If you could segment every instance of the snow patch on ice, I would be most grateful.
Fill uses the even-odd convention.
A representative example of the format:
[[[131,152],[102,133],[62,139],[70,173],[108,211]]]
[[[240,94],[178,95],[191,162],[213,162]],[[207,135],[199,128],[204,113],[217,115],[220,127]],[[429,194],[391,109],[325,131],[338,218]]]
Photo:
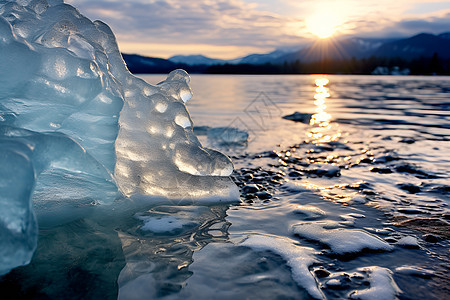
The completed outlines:
[[[305,216],[304,219],[307,220],[312,220],[320,218],[326,215],[325,211],[317,207],[309,205],[299,205],[292,211],[297,214],[301,214]]]
[[[326,223],[301,223],[293,226],[292,228],[292,232],[297,235],[304,238],[317,241],[330,247],[333,252],[340,255],[352,253],[358,253],[365,249],[389,251],[393,250],[394,247],[377,237],[363,230],[339,228],[335,229],[325,229]]]
[[[416,238],[412,236],[404,236],[398,240],[396,244],[400,246],[406,247],[410,247],[419,248],[420,246],[417,238]]]
[[[257,251],[271,251],[285,259],[287,264],[292,270],[292,277],[299,285],[306,289],[311,296],[316,299],[324,299],[324,296],[318,287],[314,277],[309,270],[309,268],[315,261],[314,255],[317,252],[312,248],[295,245],[292,241],[275,237],[256,235],[251,235],[239,245],[250,247]]]
[[[283,188],[289,191],[294,192],[307,192],[316,191],[320,190],[317,187],[309,185],[307,182],[298,181],[292,180],[294,181],[290,181],[283,184]]]
[[[410,266],[407,265],[403,266],[395,268],[395,272],[401,274],[417,276],[422,277],[429,277],[433,275],[434,275],[434,271],[425,269],[417,266]]]
[[[370,288],[368,289],[355,291],[350,294],[350,299],[371,300],[387,300],[396,299],[398,294],[402,293],[401,292],[394,280],[392,276],[392,272],[386,268],[376,266],[372,266],[359,269],[358,270],[369,274]]]

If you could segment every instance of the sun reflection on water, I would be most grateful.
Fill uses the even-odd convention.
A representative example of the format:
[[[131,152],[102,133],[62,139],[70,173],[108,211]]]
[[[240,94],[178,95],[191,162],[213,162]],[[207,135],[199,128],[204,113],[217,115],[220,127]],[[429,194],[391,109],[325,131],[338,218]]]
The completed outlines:
[[[317,112],[311,118],[310,125],[317,125],[321,127],[327,127],[332,116],[325,111],[327,107],[326,104],[326,100],[330,97],[329,90],[326,86],[330,81],[326,78],[320,78],[315,80],[316,87],[316,93],[314,96],[316,108],[315,111]]]
[[[310,125],[313,126],[307,134],[307,136],[313,139],[313,143],[324,143],[336,140],[341,135],[339,131],[330,134],[331,125],[330,123],[332,116],[326,111],[327,107],[327,101],[330,96],[329,90],[326,86],[330,81],[326,78],[319,78],[315,80],[316,87],[314,96],[315,114],[311,115]]]

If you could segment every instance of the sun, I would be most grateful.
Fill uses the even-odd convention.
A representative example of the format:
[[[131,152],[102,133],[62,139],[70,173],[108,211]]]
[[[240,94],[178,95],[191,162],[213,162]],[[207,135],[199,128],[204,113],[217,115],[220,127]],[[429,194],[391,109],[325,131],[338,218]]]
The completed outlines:
[[[343,22],[343,18],[336,12],[329,11],[321,9],[314,14],[305,19],[306,26],[308,31],[322,39],[329,38],[337,31],[339,27]]]

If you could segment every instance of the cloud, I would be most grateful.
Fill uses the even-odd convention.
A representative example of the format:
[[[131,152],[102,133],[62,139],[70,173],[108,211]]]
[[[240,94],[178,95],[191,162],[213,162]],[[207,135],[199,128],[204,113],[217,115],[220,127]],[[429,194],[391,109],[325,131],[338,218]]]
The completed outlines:
[[[445,15],[441,17],[434,17],[426,19],[411,19],[403,20],[396,25],[405,32],[409,34],[413,33],[422,32],[434,33],[436,34],[441,33],[445,31],[450,31],[450,12]]]
[[[408,37],[420,33],[426,33],[439,34],[445,32],[450,32],[450,11],[440,16],[435,16],[424,18],[413,18],[411,17],[402,19],[397,21],[393,21],[388,19],[384,19],[383,26],[377,26],[377,24],[372,23],[373,27],[367,25],[371,23],[364,22],[359,31],[358,35],[362,36],[377,37]]]
[[[173,0],[145,1],[109,1],[105,0],[93,1],[75,1],[68,1],[75,6],[84,14],[91,18],[98,18],[110,25],[117,36],[120,43],[175,44],[181,45],[206,44],[218,46],[229,46],[268,49],[297,44],[301,43],[302,39],[294,29],[294,25],[298,20],[269,12],[257,10],[256,5],[237,0],[221,1],[199,0],[195,1]]]
[[[111,26],[117,37],[122,51],[162,57],[168,57],[175,54],[203,54],[221,58],[231,58],[255,52],[268,52],[278,48],[293,47],[305,44],[312,35],[306,29],[304,20],[311,14],[320,13],[321,9],[329,9],[338,14],[342,14],[347,21],[339,28],[342,35],[381,37],[406,36],[422,32],[437,33],[450,30],[449,25],[450,14],[445,14],[441,11],[433,11],[431,15],[413,13],[424,3],[444,2],[433,0],[379,0],[375,1],[345,0],[334,1],[326,0],[281,0],[277,1],[257,0],[253,3],[248,0],[198,0],[194,1],[178,0],[129,0],[125,1],[113,0],[67,0],[90,19],[100,19]]]

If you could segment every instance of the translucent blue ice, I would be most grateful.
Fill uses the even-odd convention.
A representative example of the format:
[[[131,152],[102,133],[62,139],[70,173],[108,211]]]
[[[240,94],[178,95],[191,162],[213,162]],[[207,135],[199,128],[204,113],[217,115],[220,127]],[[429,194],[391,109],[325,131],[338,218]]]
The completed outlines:
[[[37,226],[35,214],[49,216],[56,215],[69,219],[73,209],[112,203],[123,194],[128,197],[156,195],[193,201],[204,198],[214,198],[219,201],[238,198],[237,188],[228,177],[234,169],[230,159],[217,151],[203,148],[192,131],[192,121],[184,105],[192,96],[187,73],[181,70],[174,71],[160,84],[153,86],[129,73],[120,54],[114,35],[108,26],[100,21],[93,22],[82,15],[75,8],[60,1],[32,0],[0,1],[0,276],[15,267],[29,263],[36,246]]]

